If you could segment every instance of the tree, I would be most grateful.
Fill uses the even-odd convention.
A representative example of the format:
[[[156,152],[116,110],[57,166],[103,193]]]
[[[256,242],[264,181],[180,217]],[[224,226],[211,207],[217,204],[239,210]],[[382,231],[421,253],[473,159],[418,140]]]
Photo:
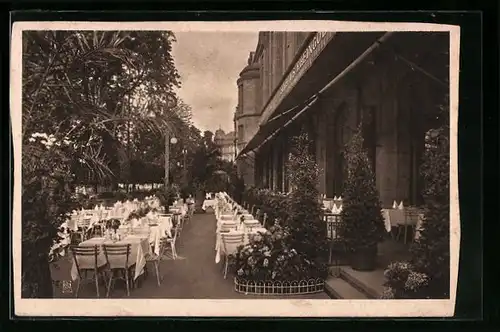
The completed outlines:
[[[23,226],[22,267],[23,297],[50,297],[52,290],[47,259],[50,246],[55,238],[57,228],[71,209],[70,188],[78,179],[73,174],[78,174],[79,180],[116,181],[128,155],[124,152],[130,140],[129,130],[132,126],[161,133],[168,128],[172,115],[170,111],[178,101],[173,88],[180,86],[171,54],[171,44],[175,40],[172,32],[140,31],[135,32],[117,31],[30,31],[23,34],[23,87],[22,91],[23,119],[22,134],[23,152],[23,201],[22,222]],[[37,136],[39,132],[47,138]]]
[[[377,244],[383,240],[385,232],[379,197],[375,182],[375,177],[367,154],[363,147],[363,138],[360,126],[349,142],[345,154],[347,158],[348,175],[343,194],[343,208],[341,214],[342,226],[339,232],[348,249],[354,254],[352,263],[354,268],[363,269],[373,269],[376,262]],[[360,259],[365,261],[367,266],[361,266]]]
[[[450,219],[449,210],[450,206],[449,185],[449,155],[450,151],[449,136],[449,101],[447,96],[437,115],[435,126],[426,133],[424,158],[421,168],[421,173],[424,179],[424,188],[423,193],[425,218],[421,226],[420,236],[412,245],[410,249],[411,255],[409,262],[397,262],[390,265],[385,272],[386,281],[385,286],[387,287],[384,298],[409,299],[442,299],[449,298],[450,280]]]
[[[411,263],[416,271],[427,275],[429,282],[419,292],[419,296],[430,298],[448,298],[450,282],[450,253],[449,249],[450,233],[450,221],[449,210],[450,206],[449,185],[449,153],[450,149],[449,138],[449,114],[448,101],[446,100],[439,115],[443,123],[439,128],[427,131],[424,159],[421,170],[424,180],[424,189],[423,194],[425,205],[425,215],[420,236],[411,247],[412,258]]]
[[[290,247],[293,248],[310,263],[312,271],[319,272],[323,277],[326,270],[325,260],[326,238],[326,228],[322,219],[322,213],[319,192],[317,188],[319,170],[315,160],[309,150],[310,142],[307,133],[304,133],[294,138],[287,166],[287,172],[289,176],[289,181],[292,189],[288,197],[288,203],[289,217],[286,223],[290,230],[291,234],[290,239]]]
[[[132,121],[135,128],[141,127],[160,132],[164,131],[171,115],[170,109],[176,104],[177,100],[173,89],[179,86],[178,77],[170,52],[174,38],[172,33],[143,31],[135,32],[113,31],[106,32],[92,31],[32,31],[24,33],[23,74],[23,138],[34,132],[48,132],[60,137],[64,135],[79,148],[88,152],[94,157],[98,155],[106,171],[98,177],[116,178],[123,160],[118,157],[128,157],[128,153],[116,153],[127,148],[124,142],[129,140],[129,131]],[[43,114],[37,111],[44,108]]]

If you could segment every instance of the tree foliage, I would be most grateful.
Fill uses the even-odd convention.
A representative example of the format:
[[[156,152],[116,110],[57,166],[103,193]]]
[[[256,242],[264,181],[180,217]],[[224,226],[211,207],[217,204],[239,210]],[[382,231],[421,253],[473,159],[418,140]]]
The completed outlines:
[[[412,245],[410,249],[411,253],[411,258],[409,262],[397,262],[389,266],[385,272],[387,289],[384,295],[387,298],[414,298],[418,299],[427,298],[438,299],[449,298],[450,294],[450,210],[449,179],[450,175],[449,166],[450,147],[449,108],[449,102],[446,98],[438,114],[435,128],[431,128],[426,134],[424,160],[421,166],[421,171],[424,181],[423,197],[424,201],[424,220],[421,227],[420,235]]]
[[[47,261],[50,246],[57,235],[57,228],[71,209],[71,187],[79,181],[117,181],[129,164],[132,130],[135,134],[152,132],[161,135],[167,130],[174,132],[181,126],[173,125],[184,121],[182,115],[174,112],[178,101],[173,89],[179,86],[179,79],[171,54],[171,47],[174,37],[171,32],[149,31],[28,31],[23,34],[22,138],[23,190],[22,226],[23,231],[22,254],[23,297],[50,297],[52,289]]]
[[[382,241],[385,233],[383,218],[381,212],[381,205],[375,181],[375,177],[367,154],[363,147],[363,139],[360,127],[351,139],[347,146],[345,155],[347,160],[348,175],[343,194],[343,208],[341,214],[343,228],[339,231],[349,250],[354,251],[365,248],[372,248]]]
[[[314,157],[309,150],[310,142],[307,133],[303,133],[293,139],[288,165],[289,182],[292,189],[288,196],[288,217],[286,224],[290,229],[291,234],[290,239],[290,247],[295,249],[299,254],[307,258],[311,263],[311,267],[320,271],[326,270],[324,263],[326,245],[325,241],[326,237],[326,228],[322,219],[322,213],[321,204],[319,200],[319,192],[317,187],[319,170]]]
[[[426,149],[421,170],[424,180],[424,190],[423,194],[425,205],[424,219],[420,236],[411,248],[412,257],[411,262],[417,272],[426,274],[429,278],[429,282],[423,291],[425,297],[440,298],[449,298],[450,268],[450,226],[449,163],[449,153],[450,149],[449,138],[449,119],[448,102],[442,108],[440,117],[444,123],[441,127],[428,131],[426,138]]]

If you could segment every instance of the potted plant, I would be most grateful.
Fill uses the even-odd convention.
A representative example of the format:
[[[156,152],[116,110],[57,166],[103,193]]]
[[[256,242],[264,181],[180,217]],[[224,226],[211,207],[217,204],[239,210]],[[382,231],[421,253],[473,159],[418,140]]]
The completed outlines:
[[[375,182],[375,176],[371,168],[367,153],[363,147],[363,140],[360,128],[352,137],[346,148],[345,155],[347,160],[348,174],[347,180],[344,187],[344,194],[343,205],[341,216],[343,222],[339,234],[342,238],[351,254],[351,265],[353,269],[363,271],[375,270],[376,266],[378,249],[378,243],[382,241],[385,234],[384,223],[381,211],[381,206],[378,193]]]
[[[318,274],[326,277],[327,270],[326,261],[327,256],[326,227],[322,218],[322,213],[321,206],[318,200],[319,193],[317,188],[319,169],[314,157],[309,151],[310,142],[307,133],[303,133],[294,139],[292,148],[287,165],[287,172],[289,176],[289,180],[292,190],[286,198],[288,202],[284,205],[288,211],[278,218],[286,218],[285,225],[290,227],[291,233],[290,242],[290,246],[294,248],[309,261],[313,263],[312,268],[308,272],[312,274]]]

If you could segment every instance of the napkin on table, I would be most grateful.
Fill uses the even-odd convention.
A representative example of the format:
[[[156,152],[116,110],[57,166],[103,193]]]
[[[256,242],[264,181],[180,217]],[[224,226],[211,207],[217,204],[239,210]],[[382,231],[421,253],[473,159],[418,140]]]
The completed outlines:
[[[398,207],[397,202],[394,200],[392,208],[395,209]]]
[[[404,209],[403,201],[401,201],[398,207],[399,211],[400,210]]]

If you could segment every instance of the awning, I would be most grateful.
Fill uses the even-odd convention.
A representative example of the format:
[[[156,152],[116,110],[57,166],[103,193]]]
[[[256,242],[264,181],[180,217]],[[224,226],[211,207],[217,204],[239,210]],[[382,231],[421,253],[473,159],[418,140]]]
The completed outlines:
[[[274,133],[294,121],[310,108],[310,106],[316,102],[320,96],[328,90],[362,61],[375,49],[385,42],[395,32],[385,32],[382,36],[378,36],[374,41],[370,40],[371,46],[365,49],[363,53],[358,56],[338,73],[324,86],[310,98],[301,105],[298,105],[291,110],[282,113],[261,125],[257,133],[247,144],[238,155],[237,159],[251,151],[258,149],[266,140],[268,140],[274,136]]]
[[[263,125],[260,126],[258,131],[242,150],[241,150],[236,158],[237,159],[242,156],[253,150],[257,149],[262,143],[274,133],[281,128],[303,109],[302,107],[295,107],[294,109],[287,111],[272,119],[271,119]]]

